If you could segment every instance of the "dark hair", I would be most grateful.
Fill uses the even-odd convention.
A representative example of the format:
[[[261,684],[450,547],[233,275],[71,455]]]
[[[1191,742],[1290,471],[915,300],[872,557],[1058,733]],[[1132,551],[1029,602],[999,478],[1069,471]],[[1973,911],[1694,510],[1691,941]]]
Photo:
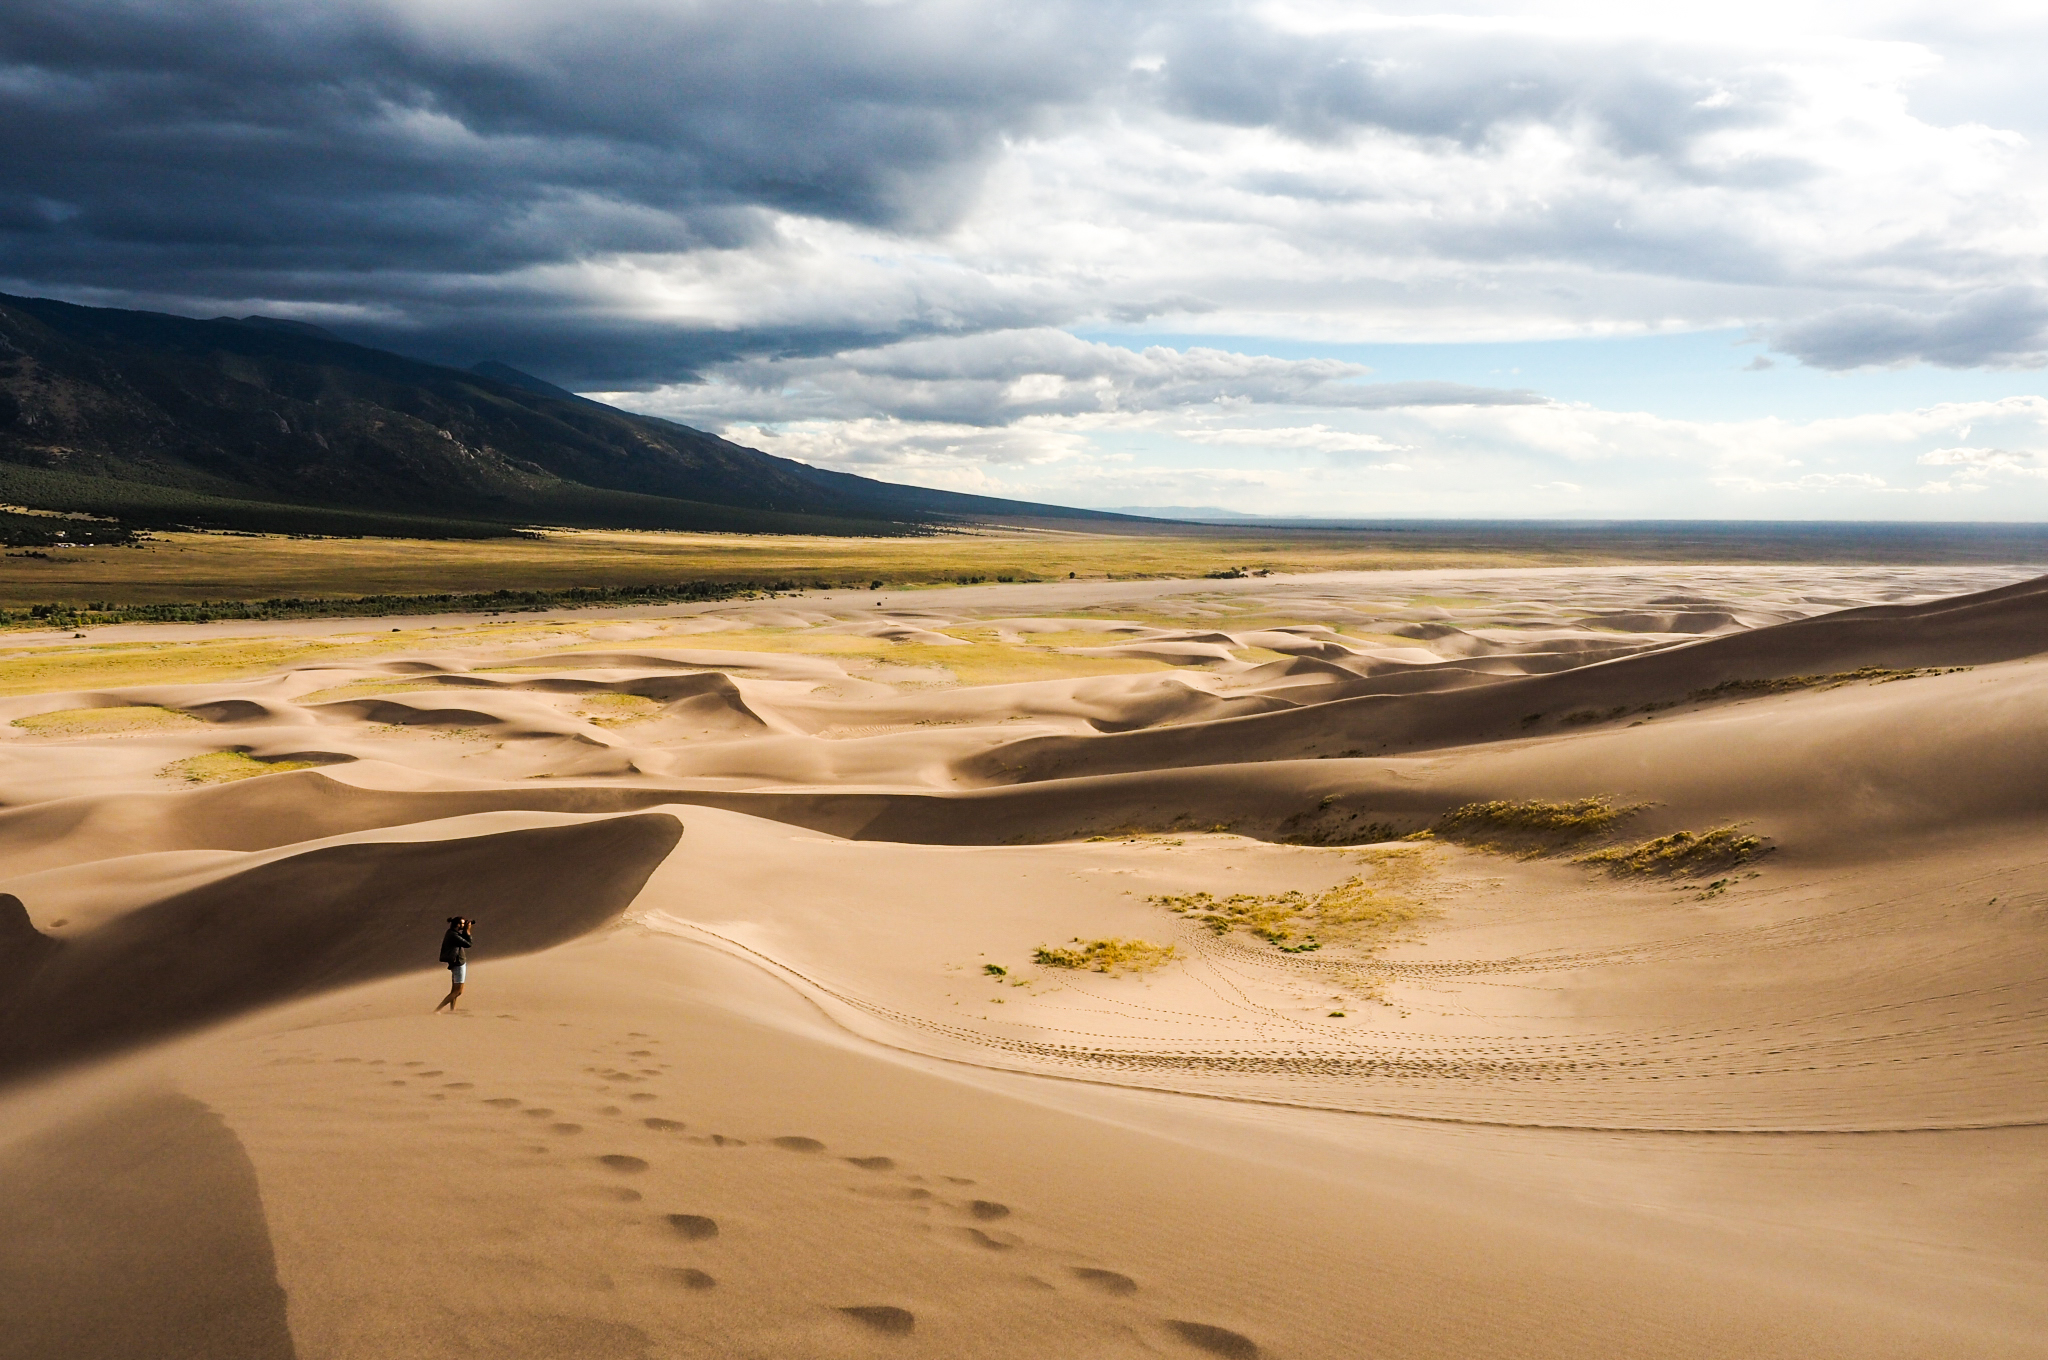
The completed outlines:
[[[458,916],[452,916],[446,919],[448,924],[452,926],[459,923],[465,918]]]

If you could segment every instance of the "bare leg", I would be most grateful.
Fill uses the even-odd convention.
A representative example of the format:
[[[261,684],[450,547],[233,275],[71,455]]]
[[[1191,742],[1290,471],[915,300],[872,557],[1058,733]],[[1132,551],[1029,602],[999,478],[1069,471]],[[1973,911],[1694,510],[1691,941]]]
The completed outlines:
[[[445,1008],[453,1012],[457,1000],[462,994],[464,987],[463,983],[458,982],[451,985],[451,991],[436,1008],[436,1014],[441,1009]]]

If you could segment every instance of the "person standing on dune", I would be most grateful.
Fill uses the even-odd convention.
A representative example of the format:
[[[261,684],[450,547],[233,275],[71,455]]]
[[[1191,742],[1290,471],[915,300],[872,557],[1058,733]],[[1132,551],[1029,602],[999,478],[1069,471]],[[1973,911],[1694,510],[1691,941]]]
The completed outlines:
[[[468,949],[473,945],[472,933],[475,923],[471,918],[451,917],[441,945],[440,960],[450,969],[451,991],[435,1009],[448,1008],[452,1014],[465,985]]]

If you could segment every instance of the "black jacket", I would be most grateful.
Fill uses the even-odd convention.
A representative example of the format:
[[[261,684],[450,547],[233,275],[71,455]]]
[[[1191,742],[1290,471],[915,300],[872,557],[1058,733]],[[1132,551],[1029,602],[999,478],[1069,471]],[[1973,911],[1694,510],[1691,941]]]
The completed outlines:
[[[450,965],[467,964],[467,950],[473,945],[473,940],[467,932],[451,927],[445,934],[441,947],[440,960],[443,964]]]

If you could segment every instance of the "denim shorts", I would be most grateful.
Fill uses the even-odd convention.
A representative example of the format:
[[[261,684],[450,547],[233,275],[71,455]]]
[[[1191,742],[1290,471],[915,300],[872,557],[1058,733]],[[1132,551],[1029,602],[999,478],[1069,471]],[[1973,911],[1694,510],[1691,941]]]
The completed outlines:
[[[452,983],[459,984],[466,982],[467,963],[463,964],[453,964],[449,965]]]

